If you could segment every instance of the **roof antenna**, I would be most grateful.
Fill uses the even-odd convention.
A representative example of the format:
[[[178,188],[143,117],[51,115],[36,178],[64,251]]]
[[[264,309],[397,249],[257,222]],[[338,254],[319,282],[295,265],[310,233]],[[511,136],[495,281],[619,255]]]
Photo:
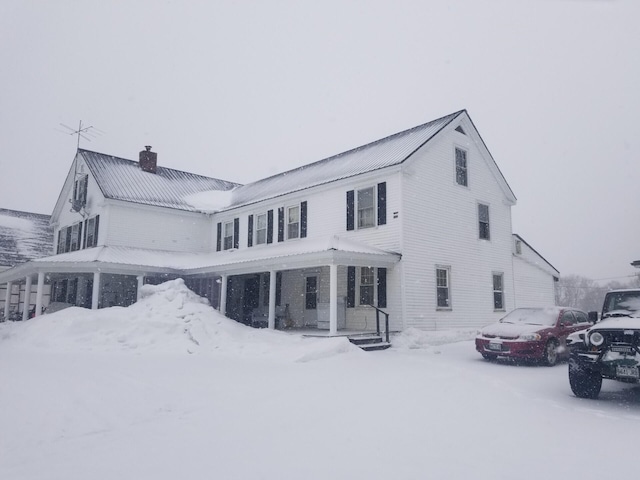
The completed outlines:
[[[62,123],[59,124],[68,130],[68,132],[60,132],[72,135],[77,135],[77,150],[79,150],[80,138],[82,138],[89,142],[90,142],[92,138],[96,138],[100,135],[104,133],[100,130],[92,126],[83,127],[82,120],[80,120],[78,129],[74,129]]]

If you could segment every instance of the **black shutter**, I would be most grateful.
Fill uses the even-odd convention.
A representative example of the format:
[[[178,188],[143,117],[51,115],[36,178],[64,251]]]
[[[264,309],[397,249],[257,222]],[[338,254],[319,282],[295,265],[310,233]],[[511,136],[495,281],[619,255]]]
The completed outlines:
[[[355,307],[356,280],[356,267],[349,266],[347,270],[347,307]]]
[[[377,271],[378,308],[387,308],[387,268],[378,268]]]
[[[282,276],[282,272],[276,272],[276,306],[280,306],[281,304],[281,296]]]
[[[96,215],[95,220],[94,236],[93,241],[93,245],[91,246],[97,246],[98,244],[99,221],[99,215]]]
[[[83,223],[83,235],[82,248],[85,249],[86,247],[87,230],[88,224],[88,220],[85,220]]]
[[[273,210],[269,210],[267,213],[267,242],[268,244],[273,242]]]
[[[300,237],[304,239],[307,235],[307,202],[305,201],[301,202],[300,211]]]
[[[222,223],[220,222],[218,222],[217,227],[217,240],[216,251],[221,251],[221,243],[222,227]]]
[[[347,191],[346,198],[346,227],[347,231],[354,230],[354,191]]]
[[[66,230],[65,243],[65,252],[69,252],[71,248],[72,228],[70,225]]]
[[[253,243],[253,215],[249,215],[248,218],[248,230],[247,245],[248,247],[252,247]]]
[[[278,242],[280,242],[284,241],[284,207],[280,207],[278,210]]]
[[[73,199],[74,201],[78,199],[78,193],[79,181],[75,179],[74,184],[73,195]]]
[[[58,232],[58,237],[57,248],[56,253],[58,254],[62,253],[61,248],[61,238],[63,230],[64,229],[60,229]]]
[[[239,249],[239,218],[234,218],[234,237],[233,244],[235,249]]]
[[[382,225],[386,224],[386,182],[378,183],[377,190],[377,201],[378,199],[377,211],[378,225]]]

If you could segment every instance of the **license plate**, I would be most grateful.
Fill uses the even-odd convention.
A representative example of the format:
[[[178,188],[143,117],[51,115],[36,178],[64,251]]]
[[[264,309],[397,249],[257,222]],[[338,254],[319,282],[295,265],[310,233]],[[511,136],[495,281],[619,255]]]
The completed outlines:
[[[633,378],[638,379],[640,376],[638,367],[632,366],[616,366],[616,376],[620,377],[629,378]]]
[[[502,349],[502,344],[497,342],[490,342],[488,346],[488,349],[494,351],[501,351]]]

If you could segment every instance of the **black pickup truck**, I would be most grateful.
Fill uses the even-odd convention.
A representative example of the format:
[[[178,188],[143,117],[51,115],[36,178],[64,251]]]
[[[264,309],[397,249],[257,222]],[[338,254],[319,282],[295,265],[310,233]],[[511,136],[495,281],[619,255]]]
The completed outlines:
[[[572,334],[566,341],[570,350],[569,363],[569,382],[574,395],[583,398],[597,398],[600,392],[603,378],[629,383],[638,383],[640,378],[640,289],[613,290],[606,294],[600,320],[593,326],[583,331]]]

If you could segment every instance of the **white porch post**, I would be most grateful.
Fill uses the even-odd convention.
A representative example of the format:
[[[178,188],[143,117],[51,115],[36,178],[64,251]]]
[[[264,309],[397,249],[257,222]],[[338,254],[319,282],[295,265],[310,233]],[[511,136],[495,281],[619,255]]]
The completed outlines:
[[[137,300],[138,302],[141,298],[141,291],[144,284],[144,275],[138,275],[137,278]]]
[[[5,320],[7,320],[9,315],[10,305],[11,296],[12,290],[13,285],[12,282],[7,282],[6,287],[7,288],[6,292],[4,310],[4,316]]]
[[[227,286],[228,276],[226,275],[222,275],[221,278],[221,291],[220,306],[219,310],[222,315],[226,315],[226,310],[227,290]]]
[[[30,302],[31,293],[32,281],[31,275],[26,277],[24,300],[22,320],[25,321],[28,319]]]
[[[35,316],[38,316],[42,314],[42,306],[43,300],[44,286],[45,272],[38,272],[37,288],[36,297]]]
[[[92,304],[91,308],[94,310],[98,309],[99,302],[100,284],[100,279],[101,277],[100,272],[94,272],[93,276],[92,295]]]
[[[337,269],[337,265],[331,263],[330,268],[330,294],[329,317],[329,327],[330,334],[337,334]]]
[[[275,329],[275,319],[276,285],[276,271],[270,271],[269,296],[269,302],[268,325],[268,329]]]

